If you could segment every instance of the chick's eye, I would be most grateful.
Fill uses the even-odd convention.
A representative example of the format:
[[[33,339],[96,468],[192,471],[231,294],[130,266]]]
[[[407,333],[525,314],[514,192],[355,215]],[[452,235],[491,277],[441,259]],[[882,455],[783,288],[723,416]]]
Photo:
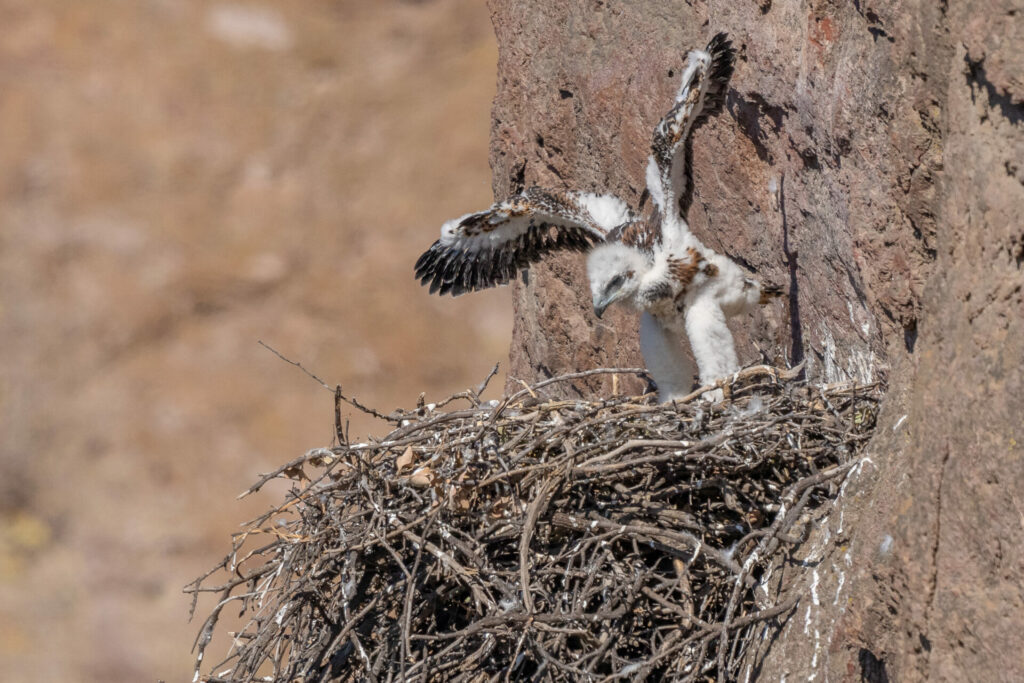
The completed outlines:
[[[623,284],[624,280],[623,275],[617,275],[610,281],[606,289],[607,293],[613,291],[619,288]]]

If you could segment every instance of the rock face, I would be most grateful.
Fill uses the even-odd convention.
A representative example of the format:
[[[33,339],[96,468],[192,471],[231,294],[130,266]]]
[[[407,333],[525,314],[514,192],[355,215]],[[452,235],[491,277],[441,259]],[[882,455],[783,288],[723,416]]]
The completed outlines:
[[[613,192],[636,205],[641,196],[650,130],[669,104],[686,51],[718,31],[728,31],[740,54],[724,112],[694,132],[695,188],[689,223],[700,239],[789,290],[788,302],[734,326],[742,360],[805,361],[812,381],[883,380],[889,391],[868,461],[848,483],[833,513],[801,551],[807,567],[788,568],[786,582],[807,584],[808,598],[751,665],[766,681],[791,676],[836,680],[1022,680],[1024,671],[1024,469],[1024,370],[1024,227],[1024,70],[1022,12],[1014,0],[966,2],[707,2],[569,3],[491,0],[500,53],[491,152],[497,198],[532,184]],[[534,269],[527,284],[517,285],[510,376],[527,380],[588,367],[640,365],[635,324],[625,313],[598,323],[590,314],[582,258],[573,254]],[[607,380],[578,390],[608,391]]]

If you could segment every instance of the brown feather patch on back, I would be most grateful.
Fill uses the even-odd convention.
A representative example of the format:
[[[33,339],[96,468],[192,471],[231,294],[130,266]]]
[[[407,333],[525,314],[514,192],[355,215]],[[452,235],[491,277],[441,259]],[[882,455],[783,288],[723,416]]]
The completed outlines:
[[[686,293],[698,273],[703,273],[708,277],[713,277],[717,275],[719,270],[717,266],[706,261],[697,249],[689,246],[686,259],[667,259],[669,274],[681,285],[676,298],[680,300]]]
[[[651,253],[660,242],[660,222],[655,218],[649,221],[634,221],[615,228],[608,236],[608,241],[618,241],[628,246]]]
[[[667,262],[670,276],[677,280],[681,285],[682,292],[686,290],[701,269],[701,264],[705,261],[695,248],[691,247],[687,249],[687,259],[676,259],[670,258]]]

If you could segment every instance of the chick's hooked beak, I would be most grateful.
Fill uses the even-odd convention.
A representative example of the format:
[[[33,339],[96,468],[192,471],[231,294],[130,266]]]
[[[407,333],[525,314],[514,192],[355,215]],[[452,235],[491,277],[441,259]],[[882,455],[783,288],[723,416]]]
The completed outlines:
[[[599,291],[593,291],[593,308],[596,317],[600,319],[609,305],[623,297],[625,293],[623,287],[628,278],[632,278],[633,272],[626,274],[618,274],[613,277],[610,282]]]

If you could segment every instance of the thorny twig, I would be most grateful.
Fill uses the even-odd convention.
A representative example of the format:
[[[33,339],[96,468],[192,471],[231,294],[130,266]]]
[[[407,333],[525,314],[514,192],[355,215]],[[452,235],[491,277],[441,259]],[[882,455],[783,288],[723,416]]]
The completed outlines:
[[[324,388],[333,393],[337,401],[343,401],[363,412],[379,419],[389,422],[394,422],[398,419],[382,413],[361,403],[353,397],[346,397],[342,393],[340,384],[331,387],[326,382],[306,368],[300,362],[291,360],[278,351],[261,340],[257,340],[257,343],[285,362],[297,368]],[[336,420],[336,428],[340,433],[340,414]]]

